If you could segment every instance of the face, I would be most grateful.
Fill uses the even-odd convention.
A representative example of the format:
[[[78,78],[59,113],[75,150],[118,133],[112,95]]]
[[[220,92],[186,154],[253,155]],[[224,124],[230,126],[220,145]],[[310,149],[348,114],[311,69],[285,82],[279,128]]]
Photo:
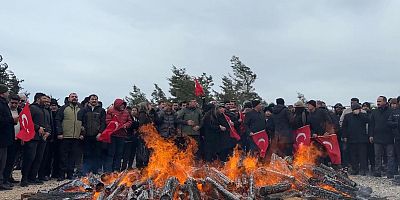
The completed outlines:
[[[377,100],[377,107],[380,108],[385,106],[386,104],[386,103],[382,97],[378,97]]]
[[[308,111],[309,110],[314,110],[315,108],[313,105],[309,104],[307,104]]]
[[[174,110],[178,110],[179,106],[179,104],[178,103],[174,103],[172,106],[173,111]]]
[[[159,108],[161,109],[165,109],[163,108],[167,105],[163,102],[161,104],[160,102]]]
[[[20,101],[12,99],[9,101],[9,105],[12,110],[14,110],[18,108],[19,102]]]
[[[9,93],[7,90],[7,92],[0,94],[0,96],[1,96],[6,99],[9,97]]]
[[[131,111],[132,115],[137,116],[138,112],[138,109],[136,108],[132,108],[132,113]]]
[[[195,100],[191,100],[189,103],[189,107],[193,108],[197,106],[197,101]]]
[[[19,106],[21,108],[23,108],[25,106],[26,100],[26,96],[22,96],[24,97],[20,97]]]
[[[43,96],[39,98],[39,102],[38,103],[39,105],[48,106],[50,105],[50,100],[47,96]]]
[[[265,113],[266,118],[267,117],[271,117],[272,115],[272,114],[268,109]]]
[[[352,112],[355,114],[359,114],[361,110],[362,109],[357,109]]]
[[[338,107],[336,107],[335,110],[336,113],[341,113],[342,112],[342,108]]]
[[[223,107],[218,107],[218,112],[221,113],[225,113],[225,108]]]
[[[70,103],[77,104],[78,102],[78,97],[76,93],[71,93],[69,96],[68,100]]]
[[[398,103],[394,103],[396,102],[392,103],[391,102],[390,107],[393,109],[397,109],[398,107]]]
[[[51,104],[50,106],[50,110],[54,112],[56,112],[58,110],[58,106],[55,104]]]
[[[89,100],[89,105],[93,106],[93,107],[98,105],[98,97],[96,96],[91,96]]]
[[[167,104],[165,104],[164,109],[164,110],[168,112],[172,111],[172,106]]]
[[[258,104],[254,109],[258,111],[261,111],[263,107],[262,104]]]

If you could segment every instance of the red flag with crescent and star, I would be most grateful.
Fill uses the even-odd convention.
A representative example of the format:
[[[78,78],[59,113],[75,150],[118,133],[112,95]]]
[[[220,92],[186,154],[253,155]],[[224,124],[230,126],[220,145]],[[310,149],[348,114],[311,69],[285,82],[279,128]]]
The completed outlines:
[[[234,126],[234,124],[231,120],[229,116],[227,116],[224,112],[223,114],[224,116],[229,125],[230,129],[230,137],[231,137],[237,140],[238,142],[240,139],[240,137],[237,131]]]
[[[250,133],[251,138],[252,136],[253,141],[258,147],[260,151],[260,157],[263,158],[265,157],[267,149],[269,145],[269,141],[267,132],[264,130],[254,133]]]
[[[110,122],[107,126],[105,130],[104,130],[98,138],[98,141],[109,143],[111,143],[111,135],[117,131],[122,128],[122,124],[120,124],[120,123],[115,115],[114,116]]]
[[[23,140],[21,141],[27,142],[33,139],[35,135],[34,125],[31,114],[30,109],[30,104],[27,102],[22,110],[19,115],[19,118],[20,130],[17,134],[16,136],[17,138]]]
[[[331,161],[334,164],[341,164],[341,156],[340,149],[336,134],[330,134],[332,135],[322,136],[318,136],[315,138],[317,142],[318,142],[324,146],[327,151]]]
[[[202,96],[204,96],[204,92],[203,88],[200,83],[199,83],[197,79],[194,79],[195,83],[195,94],[197,97]]]
[[[310,125],[308,125],[301,127],[294,131],[295,142],[293,145],[295,151],[297,151],[297,150],[301,144],[302,145],[309,146],[311,143],[311,134]]]

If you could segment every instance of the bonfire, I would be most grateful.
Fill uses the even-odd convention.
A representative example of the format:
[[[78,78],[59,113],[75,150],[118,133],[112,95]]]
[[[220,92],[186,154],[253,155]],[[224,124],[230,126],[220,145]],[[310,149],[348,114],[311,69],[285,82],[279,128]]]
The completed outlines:
[[[173,141],[162,138],[153,126],[147,125],[140,130],[148,148],[152,151],[148,166],[141,170],[137,169],[115,173],[104,174],[100,176],[91,174],[86,177],[69,182],[45,193],[41,192],[30,196],[25,199],[80,199],[85,200],[142,199],[161,199],[165,200],[176,199],[189,200],[212,199],[245,200],[258,199],[287,199],[296,197],[300,199],[367,199],[372,192],[359,187],[350,179],[344,171],[336,170],[323,164],[315,165],[316,161],[323,154],[314,146],[300,146],[293,159],[281,158],[273,153],[271,160],[267,163],[252,155],[246,154],[236,147],[232,155],[226,163],[210,163],[196,162],[194,156],[197,149],[195,141],[190,139],[185,150],[180,150]]]

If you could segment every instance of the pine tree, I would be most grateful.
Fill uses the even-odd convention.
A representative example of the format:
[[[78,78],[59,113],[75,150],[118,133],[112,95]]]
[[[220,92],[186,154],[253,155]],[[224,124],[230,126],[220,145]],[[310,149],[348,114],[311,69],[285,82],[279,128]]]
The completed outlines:
[[[7,85],[9,87],[11,95],[12,94],[17,94],[23,89],[21,85],[21,83],[24,81],[22,80],[17,78],[17,77],[13,71],[9,70],[8,71],[8,67],[7,63],[1,63],[3,59],[1,55],[0,56],[0,83],[3,84]]]
[[[165,101],[167,100],[166,96],[164,92],[158,85],[159,84],[154,84],[155,89],[153,91],[151,95],[152,97],[151,101],[153,102],[151,103],[157,103],[161,101]]]
[[[235,91],[237,91],[238,99],[239,102],[242,102],[246,100],[256,99],[260,99],[260,97],[255,91],[255,87],[254,89],[253,85],[257,77],[257,75],[247,66],[241,62],[237,56],[233,56],[231,60],[231,67],[233,70],[233,76],[229,75],[233,79],[234,87]]]
[[[125,100],[126,100],[128,105],[130,106],[134,106],[142,102],[147,101],[148,101],[146,97],[145,93],[141,92],[140,88],[139,88],[135,85],[133,85],[133,90],[130,92],[129,93],[130,96],[126,97]]]
[[[232,79],[226,76],[223,76],[222,79],[222,84],[220,87],[222,91],[220,93],[216,92],[215,91],[218,100],[221,101],[233,100],[237,100],[238,94],[236,90]]]
[[[173,75],[169,78],[168,79],[170,87],[169,91],[175,101],[187,101],[191,99],[195,98],[194,91],[194,87],[195,89],[194,83],[191,77],[187,73],[185,68],[178,68],[174,66],[173,65],[172,70]]]
[[[208,74],[204,73],[199,77],[197,77],[197,78],[199,82],[202,86],[205,94],[205,99],[207,102],[212,99],[213,99],[212,91],[211,87],[215,85],[214,84],[213,79],[211,75],[206,75]],[[194,82],[193,83],[194,85]]]

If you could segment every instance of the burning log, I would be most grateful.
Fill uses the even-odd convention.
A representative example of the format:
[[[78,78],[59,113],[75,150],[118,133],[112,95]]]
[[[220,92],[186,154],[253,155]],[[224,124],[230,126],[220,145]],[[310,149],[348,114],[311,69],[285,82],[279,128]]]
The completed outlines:
[[[179,185],[179,182],[177,178],[176,177],[172,177],[167,180],[165,185],[162,191],[160,199],[163,200],[172,200],[174,198],[174,194],[176,190]]]
[[[302,197],[302,193],[300,191],[296,190],[288,190],[283,192],[282,192],[269,195],[268,194],[268,199],[271,200],[280,200],[292,198],[297,197]]]
[[[52,191],[54,192],[58,192],[73,191],[76,189],[82,188],[83,189],[86,191],[90,192],[93,191],[93,188],[90,186],[84,183],[80,180],[74,180],[70,182],[67,182],[69,183],[63,185],[59,187]]]
[[[334,199],[343,200],[352,199],[350,198],[346,197],[343,195],[339,194],[339,193],[324,189],[319,187],[309,185],[305,187],[307,188],[306,189],[305,193],[318,198],[327,199]]]
[[[263,186],[258,189],[258,195],[264,197],[268,195],[283,192],[289,190],[291,188],[291,184],[287,182],[282,182],[284,183],[280,183],[273,185]]]
[[[185,181],[183,188],[189,195],[189,200],[201,200],[201,197],[199,189],[197,187],[197,183],[193,178],[189,178],[189,179]]]
[[[84,192],[59,192],[55,193],[37,193],[33,195],[26,198],[24,199],[29,200],[50,200],[69,199],[90,200],[92,199],[92,193]]]
[[[122,172],[114,182],[105,188],[107,190],[105,191],[111,192],[117,189],[117,188],[123,179],[127,174],[128,170],[127,172],[126,170]]]
[[[210,184],[227,200],[240,200],[240,197],[230,192],[221,185],[216,181],[209,177],[208,176],[205,180],[206,182]]]
[[[126,186],[126,184],[121,184],[123,185],[119,185],[106,199],[107,200],[113,200],[114,198],[115,197],[123,191],[125,190]]]
[[[357,188],[353,187],[347,185],[337,181],[331,178],[326,176],[323,180],[322,183],[323,183],[332,187],[341,192],[349,195],[355,197],[356,195]]]
[[[357,183],[353,181],[344,174],[342,173],[340,173],[332,168],[327,166],[323,164],[320,164],[320,168],[325,170],[331,174],[334,174],[334,178],[335,178],[340,181],[350,186],[355,187],[357,186]]]
[[[272,176],[276,176],[280,178],[284,181],[293,182],[295,179],[295,177],[291,175],[284,174],[280,172],[274,170],[263,168],[259,168],[258,171],[262,172],[260,173],[265,173],[270,175]]]
[[[248,199],[250,199],[254,200],[256,196],[255,191],[255,185],[254,176],[255,175],[251,174],[249,180],[249,192]]]
[[[137,200],[148,200],[149,198],[148,192],[146,190],[142,190],[141,194],[137,197]]]
[[[233,186],[234,184],[234,183],[231,179],[221,172],[215,168],[213,167],[211,167],[210,170],[213,173],[211,173],[212,178],[220,181],[227,186]]]

